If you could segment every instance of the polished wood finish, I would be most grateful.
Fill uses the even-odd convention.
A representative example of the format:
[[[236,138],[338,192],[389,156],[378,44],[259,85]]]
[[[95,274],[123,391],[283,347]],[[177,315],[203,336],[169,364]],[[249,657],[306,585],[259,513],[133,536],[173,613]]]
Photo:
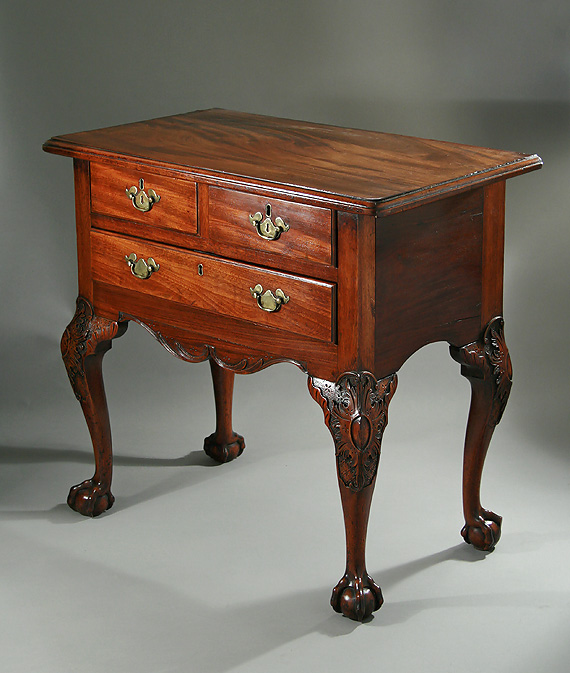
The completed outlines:
[[[204,345],[214,348],[218,360],[229,368],[242,371],[251,371],[255,361],[254,372],[278,362],[291,362],[307,372],[311,362],[311,373],[322,378],[334,378],[337,365],[337,344],[317,340],[301,335],[291,336],[290,332],[248,322],[227,316],[220,316],[172,302],[166,302],[153,296],[130,292],[118,287],[96,283],[95,290],[99,314],[109,318],[135,320],[148,328],[151,333],[160,335],[158,341],[170,350],[166,344],[179,344],[186,353],[204,353]],[[198,357],[194,360],[184,355],[182,359],[201,362],[206,357]],[[129,307],[124,311],[117,311],[117,306]]]
[[[440,340],[462,344],[478,339],[481,328],[482,256],[483,196],[481,188],[381,219],[376,230],[376,299],[377,311],[375,349],[378,375],[384,376],[398,370],[409,356],[425,344]]]
[[[51,152],[93,160],[141,157],[150,166],[183,168],[205,181],[242,188],[263,186],[274,196],[280,193],[330,204],[347,210],[386,213],[438,198],[453,191],[463,191],[540,167],[540,158],[535,156],[398,135],[335,127],[305,122],[213,109],[52,138],[45,146]]]
[[[203,443],[207,453],[221,463],[235,458],[243,451],[243,439],[232,430],[231,414],[234,373],[252,373],[277,362],[292,362],[308,374],[310,392],[322,408],[334,441],[346,533],[347,571],[333,592],[332,606],[354,620],[364,620],[383,603],[381,591],[366,571],[365,551],[367,524],[389,404],[396,385],[396,372],[413,353],[427,343],[446,340],[473,389],[465,446],[464,479],[465,540],[485,552],[493,549],[500,534],[501,517],[482,508],[479,497],[481,475],[489,441],[506,402],[512,373],[504,338],[502,312],[505,180],[542,166],[539,156],[220,110],[202,111],[52,138],[43,149],[75,158],[79,279],[78,312],[63,338],[65,362],[91,431],[96,459],[96,476],[72,490],[70,505],[85,515],[97,515],[111,506],[111,440],[101,374],[102,355],[131,320],[141,324],[167,351],[187,362],[210,361],[216,408],[216,430]],[[275,240],[261,237],[249,218],[258,212],[283,219],[287,226]],[[146,213],[138,211],[125,191],[142,180],[161,197]],[[275,293],[279,287],[290,300],[272,312],[262,310],[250,291],[258,284]],[[133,253],[153,266],[148,278],[135,277],[125,258]]]
[[[482,242],[481,279],[482,286],[480,320],[480,329],[483,330],[492,319],[502,314],[504,241],[505,197],[505,181],[488,185],[483,191],[483,213]]]
[[[128,326],[126,322],[119,323],[95,316],[92,305],[84,298],[78,297],[75,316],[64,332],[61,342],[61,352],[74,393],[81,405],[89,430],[93,444],[95,456],[95,473],[93,477],[71,488],[67,502],[71,508],[84,515],[93,517],[112,507],[115,499],[110,490],[112,477],[112,446],[110,425],[102,374],[102,361],[105,354],[111,347],[111,340],[122,335]]]
[[[93,292],[90,234],[91,227],[90,212],[90,162],[82,160],[74,159],[75,206],[78,273],[78,286],[79,296],[92,303],[93,299]]]
[[[281,273],[201,254],[125,237],[114,236],[93,230],[92,239],[93,279],[95,283],[114,285],[133,292],[141,293],[224,316],[228,316],[325,341],[332,341],[334,285]],[[273,313],[261,310],[249,289],[261,284],[264,290],[270,289],[274,293],[280,287],[290,300]],[[133,252],[142,259],[152,258],[161,266],[150,278],[142,280],[133,275],[124,257]]]
[[[465,442],[463,481],[463,499],[466,524],[461,532],[466,542],[483,551],[492,551],[500,538],[502,518],[493,512],[482,508],[480,500],[480,486],[483,467],[488,447],[495,427],[500,421],[509,397],[512,381],[512,367],[510,357],[504,336],[504,320],[498,316],[490,322],[480,340],[461,348],[451,347],[450,351],[453,358],[461,364],[461,373],[469,380],[472,390],[472,397]]]
[[[331,601],[333,609],[354,620],[361,621],[368,617],[383,604],[382,591],[366,571],[365,555],[366,537],[370,508],[379,462],[382,437],[388,419],[387,412],[389,403],[396,389],[397,379],[395,374],[379,381],[369,372],[351,372],[341,376],[335,384],[327,381],[309,377],[308,381],[310,393],[323,409],[326,424],[332,435],[335,445],[338,479],[344,515],[346,539],[346,567],[345,574],[333,590]]]
[[[279,199],[270,199],[254,194],[212,187],[209,190],[209,237],[213,242],[232,246],[237,253],[241,252],[240,258],[248,260],[253,250],[270,251],[276,254],[311,261],[330,266],[332,262],[331,210],[286,201]],[[289,228],[274,241],[261,238],[249,220],[249,216],[260,212],[265,219],[268,205],[273,219],[281,217]]]
[[[91,212],[142,224],[153,227],[171,229],[187,234],[197,233],[196,186],[195,181],[183,179],[175,173],[157,174],[146,169],[131,165],[93,164],[91,170]],[[142,212],[135,207],[127,194],[127,190],[134,186],[138,189],[142,178],[144,191],[153,189],[161,199],[146,212]],[[132,233],[136,233],[136,227],[132,224]]]
[[[209,358],[214,390],[216,413],[216,428],[214,433],[204,439],[204,450],[209,456],[218,462],[225,463],[235,459],[241,455],[245,447],[244,438],[233,431],[232,424],[232,408],[233,398],[234,372],[219,365],[214,358]]]

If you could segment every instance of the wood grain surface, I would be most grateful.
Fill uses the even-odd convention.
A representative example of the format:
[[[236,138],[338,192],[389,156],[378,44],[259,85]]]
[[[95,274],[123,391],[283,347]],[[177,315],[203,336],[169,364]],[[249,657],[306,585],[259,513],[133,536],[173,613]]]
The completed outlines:
[[[378,378],[398,370],[407,358],[425,344],[442,340],[457,344],[462,344],[477,339],[481,326],[483,198],[483,190],[479,189],[381,219],[376,231],[376,370]],[[502,272],[502,266],[494,269],[495,274]]]
[[[97,282],[121,287],[132,291],[205,310],[214,315],[219,314],[262,325],[267,325],[283,331],[305,334],[317,339],[328,341],[332,339],[334,285],[264,269],[190,251],[185,251],[138,239],[112,235],[105,232],[92,231],[93,280]],[[275,293],[280,287],[290,300],[275,312],[261,310],[249,290],[258,284]],[[146,260],[152,257],[161,268],[146,279],[140,279],[133,275],[124,257],[132,253]]]
[[[196,196],[196,183],[185,179],[179,174],[172,174],[167,177],[141,169],[133,165],[113,165],[91,162],[91,208],[93,212],[161,228],[172,229],[187,234],[197,233]],[[125,191],[135,185],[138,190],[141,178],[146,194],[152,188],[161,199],[144,213],[135,207]]]
[[[538,156],[406,136],[368,131],[213,109],[161,118],[103,129],[55,137],[44,144],[46,151],[82,158],[111,157],[140,159],[151,165],[183,169],[202,179],[226,184],[269,188],[290,195],[311,195],[319,200],[366,212],[387,212],[437,198],[452,191],[462,190],[538,168],[542,162]]]
[[[275,199],[238,191],[210,187],[209,194],[208,232],[210,240],[215,243],[223,243],[249,252],[258,250],[315,262],[330,266],[332,257],[331,232],[331,211],[327,209]],[[274,223],[279,216],[289,228],[275,240],[269,240],[260,236],[249,220],[249,215],[255,215],[258,211],[266,218],[267,205],[271,210],[271,218]]]
[[[479,495],[482,470],[491,435],[505,408],[513,374],[504,336],[502,310],[505,179],[541,166],[539,156],[218,110],[207,110],[53,138],[45,144],[44,150],[74,157],[80,294],[76,314],[62,338],[62,355],[91,432],[96,462],[95,475],[72,489],[67,503],[82,514],[96,516],[113,505],[111,437],[101,370],[102,356],[131,320],[142,326],[169,352],[187,362],[211,361],[216,408],[216,430],[204,440],[205,453],[222,463],[240,456],[245,440],[233,431],[231,415],[234,372],[251,373],[278,362],[293,362],[308,374],[310,395],[320,404],[333,437],[346,533],[346,572],[332,593],[332,608],[355,620],[364,620],[383,603],[382,592],[366,570],[365,549],[369,513],[389,402],[396,388],[396,372],[410,355],[429,342],[446,340],[473,390],[465,447],[463,494],[465,521],[463,538],[480,550],[491,551],[500,537],[501,517],[482,507]],[[284,219],[288,227],[275,241],[262,238],[248,219],[257,212]],[[136,210],[125,191],[142,180],[161,197],[147,213]],[[250,290],[257,285],[288,298],[275,312],[275,297],[261,306]]]

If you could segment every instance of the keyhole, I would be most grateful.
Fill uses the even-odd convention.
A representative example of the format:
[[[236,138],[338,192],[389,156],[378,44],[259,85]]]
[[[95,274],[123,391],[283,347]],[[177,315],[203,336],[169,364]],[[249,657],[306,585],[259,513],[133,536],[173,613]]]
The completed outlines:
[[[271,205],[269,204],[267,204],[266,209],[266,216],[270,218],[271,216]]]
[[[198,264],[198,274],[199,276],[203,276],[204,271],[203,270],[203,266],[202,264]]]
[[[139,186],[140,190],[143,190],[144,188],[144,179],[141,178],[139,181]]]

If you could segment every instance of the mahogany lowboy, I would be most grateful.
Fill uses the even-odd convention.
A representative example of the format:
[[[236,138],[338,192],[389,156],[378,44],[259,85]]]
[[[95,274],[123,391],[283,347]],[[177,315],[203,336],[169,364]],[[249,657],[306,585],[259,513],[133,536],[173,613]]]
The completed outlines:
[[[43,146],[46,151],[74,157],[79,275],[77,310],[61,341],[64,362],[91,433],[96,465],[94,477],[72,488],[67,503],[83,515],[96,516],[113,506],[111,434],[101,371],[103,355],[132,319],[142,325],[171,353],[188,362],[211,361],[217,428],[204,442],[205,453],[221,463],[237,458],[245,448],[244,439],[233,431],[231,415],[234,372],[251,373],[277,362],[290,361],[308,373],[309,394],[321,405],[334,442],[339,485],[345,522],[347,561],[345,572],[332,594],[332,608],[355,620],[363,620],[382,605],[381,589],[366,572],[365,547],[368,518],[390,401],[397,387],[396,372],[410,355],[427,343],[444,340],[473,388],[465,445],[463,491],[465,525],[461,535],[479,550],[492,551],[501,534],[501,517],[481,506],[479,492],[484,459],[495,425],[499,422],[511,388],[512,370],[504,335],[502,298],[505,180],[542,166],[538,156],[219,110],[208,110],[52,138]]]

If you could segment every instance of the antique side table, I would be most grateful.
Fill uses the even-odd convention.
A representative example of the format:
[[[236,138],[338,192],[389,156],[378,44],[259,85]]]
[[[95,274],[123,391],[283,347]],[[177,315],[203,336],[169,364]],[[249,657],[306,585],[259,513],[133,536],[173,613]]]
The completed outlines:
[[[465,444],[463,488],[464,539],[480,550],[492,551],[500,536],[502,517],[481,507],[479,495],[483,464],[492,433],[507,402],[512,378],[502,316],[505,179],[541,167],[540,157],[430,140],[308,123],[213,109],[52,138],[43,145],[46,151],[74,158],[79,278],[76,314],[62,337],[62,354],[75,395],[82,406],[94,446],[95,476],[71,489],[67,503],[82,515],[97,516],[113,505],[111,435],[101,369],[104,354],[132,320],[144,326],[171,354],[190,362],[210,360],[216,408],[216,429],[203,443],[206,454],[223,463],[241,455],[245,440],[233,431],[231,417],[234,373],[252,373],[277,362],[291,361],[308,374],[309,392],[322,408],[335,445],[337,470],[346,531],[347,571],[332,592],[332,607],[352,619],[363,620],[382,605],[382,593],[365,568],[366,531],[388,406],[396,388],[396,372],[410,355],[427,343],[444,340],[473,388]]]

